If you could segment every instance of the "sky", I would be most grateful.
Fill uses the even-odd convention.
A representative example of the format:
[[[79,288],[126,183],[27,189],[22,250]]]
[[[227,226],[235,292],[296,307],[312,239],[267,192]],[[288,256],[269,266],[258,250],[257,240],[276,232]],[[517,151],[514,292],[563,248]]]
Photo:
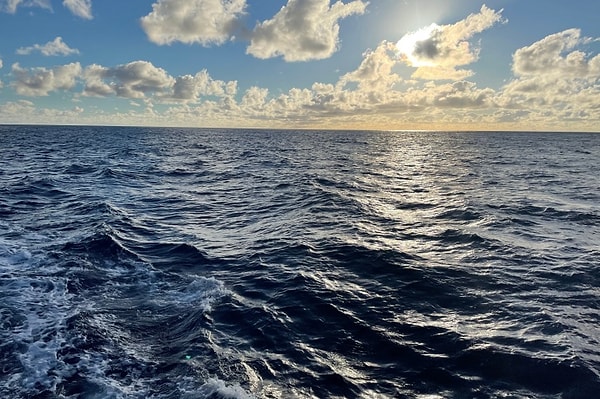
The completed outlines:
[[[0,123],[285,128],[403,130],[511,130],[600,131],[600,1],[583,0],[353,0],[0,0]]]

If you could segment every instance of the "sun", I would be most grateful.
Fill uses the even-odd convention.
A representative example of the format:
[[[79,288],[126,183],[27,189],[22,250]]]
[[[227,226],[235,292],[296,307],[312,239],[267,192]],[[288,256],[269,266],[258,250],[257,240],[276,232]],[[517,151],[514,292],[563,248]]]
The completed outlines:
[[[409,65],[415,67],[434,66],[436,65],[433,60],[435,56],[435,45],[432,41],[436,32],[439,32],[440,26],[434,23],[416,31],[405,34],[396,44],[399,57]]]

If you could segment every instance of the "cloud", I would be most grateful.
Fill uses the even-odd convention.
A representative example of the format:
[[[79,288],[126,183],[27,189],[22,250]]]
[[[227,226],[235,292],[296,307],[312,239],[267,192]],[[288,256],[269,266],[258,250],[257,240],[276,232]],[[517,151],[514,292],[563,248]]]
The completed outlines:
[[[345,4],[339,1],[330,6],[330,0],[291,0],[271,19],[257,24],[251,36],[251,42],[246,52],[258,58],[264,59],[281,56],[288,62],[321,59],[331,56],[337,49],[339,38],[339,20],[353,14],[363,14],[368,3],[358,0]]]
[[[7,102],[0,105],[0,115],[2,115],[2,121],[6,123],[21,123],[25,120],[29,123],[52,123],[56,124],[73,123],[78,123],[82,120],[81,117],[84,110],[80,107],[76,106],[70,109],[62,109],[40,108],[33,102],[26,100],[20,100],[12,102]]]
[[[135,61],[112,68],[103,67],[95,64],[86,68],[83,74],[86,83],[83,94],[87,96],[107,96],[113,94],[123,98],[138,99],[145,98],[147,94],[154,93],[161,93],[166,91],[173,86],[174,80],[164,69],[156,67],[149,62],[145,61]]]
[[[92,10],[92,5],[91,0],[64,0],[63,5],[71,11],[75,15],[81,18],[86,19],[93,19]]]
[[[12,65],[12,73],[16,79],[12,84],[18,94],[28,96],[47,96],[50,92],[60,90],[71,90],[76,84],[77,78],[81,76],[82,69],[80,63],[73,63],[61,66],[57,66],[51,69],[43,68],[33,68],[29,70],[20,67],[18,63]]]
[[[190,44],[197,43],[206,46],[213,44],[221,44],[232,38],[237,27],[238,21],[243,14],[246,7],[246,0],[158,0],[153,6],[153,12],[141,18],[141,24],[150,41],[160,45],[170,44],[177,41]]]
[[[27,96],[47,96],[57,91],[72,92],[77,105],[85,103],[83,96],[126,98],[117,102],[124,108],[119,112],[83,110],[77,107],[71,110],[37,108],[33,102],[23,101],[0,104],[0,117],[4,120],[42,120],[75,123],[94,122],[127,124],[290,127],[294,126],[342,128],[479,128],[489,126],[508,128],[566,129],[570,126],[588,126],[595,131],[600,117],[600,55],[588,53],[590,44],[599,39],[584,37],[578,28],[556,33],[515,51],[513,55],[512,79],[498,90],[481,87],[467,78],[474,73],[465,66],[478,60],[480,50],[471,43],[473,36],[503,20],[500,13],[483,6],[481,11],[451,25],[433,25],[407,35],[400,42],[383,41],[373,49],[366,51],[355,67],[340,73],[339,79],[275,92],[263,87],[253,86],[244,91],[238,90],[238,81],[224,81],[213,78],[207,70],[174,77],[165,70],[147,61],[135,61],[115,66],[90,65],[84,68],[77,63],[49,68],[24,68],[15,63],[3,90],[13,88],[17,94]],[[282,37],[271,37],[271,56],[281,56],[289,62],[324,54],[337,46],[337,28],[333,28],[342,16],[360,12],[351,5],[364,11],[364,2],[334,3],[312,0],[288,0],[286,5],[271,20],[257,24],[257,30],[269,22],[283,31]],[[323,42],[335,44],[302,48],[301,41],[316,35],[309,23],[316,15],[325,16]],[[18,50],[24,53],[36,51],[61,52],[50,48],[69,48],[58,36],[53,42]],[[175,5],[162,15],[173,15],[175,9],[187,10],[187,3],[163,1],[155,3]],[[204,1],[193,4],[214,5],[225,7],[225,2]],[[406,65],[413,67],[412,79],[405,75]],[[292,32],[296,35],[296,46],[287,43]]]
[[[43,45],[36,44],[29,47],[25,47],[17,49],[16,53],[20,55],[28,55],[34,52],[34,51],[38,51],[42,54],[46,56],[53,56],[75,54],[79,54],[79,50],[70,48],[63,40],[62,37],[58,36],[54,40]]]
[[[134,61],[108,70],[105,76],[113,79],[112,83],[116,93],[118,96],[128,98],[143,98],[148,93],[160,92],[167,88],[171,87],[173,83],[173,78],[163,69],[155,66],[149,62],[145,61]]]
[[[3,63],[1,58],[0,61],[0,70],[3,66]]]
[[[455,81],[462,80],[466,79],[474,74],[473,70],[464,69],[458,69],[453,66],[438,65],[436,66],[422,66],[417,69],[411,76],[416,79],[429,80],[451,80]]]
[[[135,61],[113,67],[107,67],[95,64],[82,68],[79,63],[74,63],[49,69],[43,68],[24,69],[17,63],[12,66],[12,73],[15,79],[12,85],[18,94],[29,96],[46,96],[53,91],[73,89],[78,81],[84,81],[82,96],[95,97],[116,96],[131,99],[153,100],[163,103],[195,103],[202,100],[213,99],[219,100],[221,105],[226,104],[231,104],[237,93],[237,81],[223,81],[213,79],[205,69],[193,75],[185,75],[174,78],[163,69],[155,66],[147,61]]]
[[[569,29],[546,37],[529,46],[518,49],[513,55],[513,63],[512,67],[515,78],[506,85],[498,101],[501,106],[511,109],[528,109],[534,112],[542,112],[550,107],[555,114],[563,114],[563,118],[570,118],[593,109],[597,115],[600,111],[600,88],[597,84],[600,80],[600,55],[590,56],[578,48],[596,39],[582,37],[580,29]]]
[[[263,108],[266,102],[269,93],[268,89],[255,86],[252,86],[247,90],[242,98],[240,105],[241,105],[242,109],[259,109]]]
[[[405,35],[398,41],[396,45],[398,53],[401,57],[408,65],[416,67],[430,65],[435,65],[434,60],[439,54],[438,44],[439,40],[439,36],[442,28],[438,25],[434,23],[431,25]]]
[[[580,29],[569,29],[562,32],[550,35],[531,45],[517,50],[513,56],[513,71],[517,76],[558,75],[565,77],[574,77],[583,78],[591,76],[598,77],[600,70],[600,55],[589,60],[585,53],[575,47],[592,42],[592,38],[582,38]]]
[[[222,98],[234,96],[237,91],[237,81],[226,82],[212,79],[206,70],[202,70],[193,76],[187,75],[176,77],[172,93],[164,97],[179,101],[196,101],[201,97],[209,96]]]
[[[483,113],[490,109],[496,93],[491,89],[479,89],[475,83],[461,81],[440,85],[433,82],[405,81],[394,70],[399,61],[396,55],[395,43],[384,41],[375,49],[366,52],[360,65],[354,70],[342,75],[336,83],[315,83],[309,88],[293,88],[274,97],[270,96],[266,88],[252,87],[246,91],[236,106],[228,111],[231,120],[241,117],[260,123],[273,123],[277,121],[307,126],[329,124],[331,126],[343,124],[375,128],[395,123],[414,123],[429,124],[434,120],[459,123],[475,118],[470,113]],[[231,114],[235,109],[237,113]]]
[[[142,112],[132,110],[103,120],[110,124],[118,120],[130,123],[189,124],[196,120],[225,125],[292,123],[304,126],[344,123],[365,126],[369,123],[396,123],[400,120],[409,123],[431,123],[432,118],[448,121],[470,121],[468,113],[488,108],[495,93],[490,89],[478,89],[474,83],[461,81],[439,86],[433,82],[405,81],[393,70],[399,61],[395,55],[395,43],[383,41],[376,49],[365,52],[362,63],[354,70],[342,75],[336,83],[315,83],[309,88],[293,88],[286,92],[271,97],[268,89],[254,86],[245,91],[238,100],[237,81],[214,80],[206,70],[190,75],[172,77],[164,70],[146,61],[136,61],[114,67],[91,65],[82,70],[79,64],[71,64],[49,70],[41,68],[26,70],[15,63],[12,74],[18,78],[13,85],[19,95],[45,95],[56,90],[71,90],[79,79],[85,83],[81,95],[101,97],[113,96],[144,101],[146,105]],[[152,106],[156,103],[176,105],[161,113]],[[443,113],[443,109],[452,109],[451,113]]]
[[[395,47],[391,42],[384,41],[374,50],[370,50],[363,54],[363,59],[360,65],[356,70],[346,74],[340,79],[340,83],[343,87],[350,82],[356,82],[360,89],[382,92],[391,90],[394,84],[401,80],[400,76],[393,72],[393,68],[397,63],[394,53]]]
[[[18,7],[37,7],[52,10],[52,8],[50,0],[0,0],[0,11],[6,12],[12,14],[16,13]],[[71,11],[76,16],[86,19],[93,19],[91,8],[92,7],[91,0],[64,0],[63,5]]]
[[[194,103],[199,101],[203,98],[224,99],[233,98],[237,93],[237,81],[223,81],[213,79],[205,69],[193,75],[185,75],[174,78],[164,70],[146,61],[135,61],[130,63],[110,68],[95,64],[88,66],[83,73],[85,84],[83,96],[105,97],[113,95],[131,99],[152,99],[165,103]]]
[[[458,81],[442,85],[431,86],[432,90],[428,90],[434,95],[430,97],[430,104],[438,108],[471,109],[490,107],[493,103],[493,98],[495,94],[494,90],[488,88],[482,89],[477,88],[476,84],[468,81]]]
[[[281,56],[287,61],[303,61],[327,58],[336,51],[339,43],[339,20],[351,15],[364,13],[368,3],[358,0],[345,4],[339,1],[330,6],[330,0],[288,0],[287,4],[271,19],[257,24],[253,31],[245,34],[251,40],[246,53],[263,59]],[[241,20],[247,7],[246,0],[158,0],[153,6],[152,12],[141,18],[141,24],[150,41],[160,45],[171,44],[176,41],[189,44],[198,43],[204,46],[220,45],[235,37],[236,32],[242,31]]]
[[[449,80],[462,80],[474,74],[472,70],[457,68],[477,61],[479,54],[479,49],[473,47],[469,41],[474,35],[491,27],[502,20],[501,14],[503,10],[495,11],[483,5],[479,13],[470,15],[466,18],[454,24],[441,26],[434,24],[415,32],[408,33],[397,42],[398,56],[408,65],[417,68],[413,75],[414,78],[430,80],[444,79]]]
[[[4,115],[11,115],[16,117],[24,115],[32,114],[36,111],[35,105],[33,102],[26,100],[20,100],[15,102],[8,102],[0,105],[0,113]],[[16,121],[21,120],[17,118]]]
[[[103,97],[115,94],[116,92],[114,83],[107,83],[106,80],[111,74],[110,69],[96,64],[92,64],[83,70],[83,78],[85,82],[85,85],[83,93],[85,96],[98,97]]]
[[[0,0],[0,11],[9,13],[14,14],[19,6],[26,7],[38,7],[47,9],[51,10],[52,8],[50,4],[50,0]]]

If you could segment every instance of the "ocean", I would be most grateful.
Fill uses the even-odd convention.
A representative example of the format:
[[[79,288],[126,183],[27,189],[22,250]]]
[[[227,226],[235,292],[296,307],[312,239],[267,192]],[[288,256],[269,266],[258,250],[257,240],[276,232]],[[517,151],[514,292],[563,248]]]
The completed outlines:
[[[0,398],[229,398],[595,398],[600,392],[600,133],[311,131],[0,125]]]

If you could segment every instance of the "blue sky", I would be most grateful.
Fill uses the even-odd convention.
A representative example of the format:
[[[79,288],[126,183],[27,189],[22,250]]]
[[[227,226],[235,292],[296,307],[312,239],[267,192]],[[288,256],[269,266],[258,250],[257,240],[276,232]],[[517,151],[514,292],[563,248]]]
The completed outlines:
[[[167,0],[0,0],[0,123],[99,124],[222,127],[509,130],[600,130],[600,24],[600,2],[581,0],[492,0],[480,2],[469,0]]]

